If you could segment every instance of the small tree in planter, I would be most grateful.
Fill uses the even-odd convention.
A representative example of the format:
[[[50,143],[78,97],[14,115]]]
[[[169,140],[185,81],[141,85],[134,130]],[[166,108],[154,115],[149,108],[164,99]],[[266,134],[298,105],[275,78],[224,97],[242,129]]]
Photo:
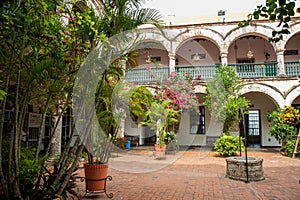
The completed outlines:
[[[178,151],[179,147],[179,146],[177,142],[178,142],[177,140],[177,136],[175,132],[171,131],[168,131],[165,138],[165,142],[167,146],[167,153],[175,153],[177,149]]]
[[[168,127],[178,123],[178,121],[177,117],[179,113],[175,110],[171,108],[170,107],[170,100],[165,100],[160,103],[155,102],[155,101],[151,103],[151,107],[150,108],[146,113],[148,117],[149,118],[145,121],[140,123],[140,125],[146,125],[150,127],[151,129],[156,131],[156,134],[157,138],[155,148],[159,151],[163,151],[161,157],[164,157],[166,148],[166,142],[165,140],[167,136]]]
[[[206,98],[203,104],[206,105],[216,119],[216,121],[223,124],[222,130],[222,134],[229,135],[232,128],[237,124],[238,120],[238,113],[240,108],[244,109],[248,108],[248,100],[247,100],[239,95],[240,90],[242,86],[242,79],[240,79],[233,68],[229,66],[222,66],[222,65],[217,68],[217,73],[214,77],[214,79],[207,84],[206,93],[207,93]]]

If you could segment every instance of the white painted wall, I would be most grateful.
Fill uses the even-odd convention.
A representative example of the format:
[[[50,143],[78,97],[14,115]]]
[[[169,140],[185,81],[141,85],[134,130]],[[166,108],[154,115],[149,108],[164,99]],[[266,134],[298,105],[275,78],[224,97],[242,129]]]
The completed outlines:
[[[179,130],[177,134],[177,139],[179,144],[185,146],[205,145],[205,135],[202,135],[190,134],[190,116],[189,112],[184,112],[181,116]]]
[[[135,124],[130,117],[126,117],[125,122],[125,128],[124,126],[125,135],[134,136],[139,137],[140,136],[142,131],[142,127],[137,127],[139,126]]]

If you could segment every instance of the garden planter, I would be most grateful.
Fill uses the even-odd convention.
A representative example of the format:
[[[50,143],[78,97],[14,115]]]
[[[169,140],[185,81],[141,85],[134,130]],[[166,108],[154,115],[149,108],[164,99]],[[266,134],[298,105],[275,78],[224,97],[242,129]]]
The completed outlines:
[[[177,142],[176,141],[172,141],[167,145],[167,151],[166,149],[167,153],[168,154],[176,154],[177,148]]]
[[[166,145],[162,145],[164,146],[156,144],[155,145],[155,159],[165,159],[166,157]]]
[[[86,187],[87,192],[97,192],[105,190],[106,184],[106,180],[108,172],[108,164],[84,164]]]

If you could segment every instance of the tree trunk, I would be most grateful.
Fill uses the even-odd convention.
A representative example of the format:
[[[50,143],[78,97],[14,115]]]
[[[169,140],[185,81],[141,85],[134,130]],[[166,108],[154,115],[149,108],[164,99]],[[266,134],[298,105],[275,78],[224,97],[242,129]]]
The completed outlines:
[[[55,119],[55,124],[57,124],[57,127],[53,134],[52,138],[51,136],[50,149],[50,156],[59,155],[61,154],[61,141],[62,133],[61,135],[62,129],[62,120],[60,120],[60,117],[56,116]],[[62,113],[61,114],[62,116]]]
[[[36,159],[38,159],[40,151],[42,141],[43,133],[43,132],[45,125],[46,112],[47,112],[50,101],[52,98],[52,94],[50,94],[47,99],[47,100],[44,110],[42,114],[42,120],[39,131],[39,135],[37,148],[36,153]]]
[[[19,89],[20,87],[21,67],[20,65],[18,72],[17,87],[16,91],[15,104],[15,113],[14,126],[13,141],[12,139],[13,144],[13,148],[11,149],[13,154],[12,156],[13,160],[14,167],[13,168],[13,173],[14,177],[12,183],[12,190],[14,194],[14,198],[17,199],[22,199],[22,197],[19,186],[19,160],[20,162],[19,153],[20,150],[18,145],[19,145],[20,134],[18,133],[21,133],[20,127],[18,121],[19,123]]]
[[[9,199],[8,183],[6,179],[4,178],[4,174],[2,166],[2,150],[3,132],[3,128],[1,128],[0,131],[0,179],[1,177],[0,182],[2,187],[2,191],[3,191],[6,198]],[[2,110],[0,122],[0,127],[3,127],[4,123],[5,111],[7,97],[6,94],[2,102]],[[9,83],[8,85],[10,78],[8,74],[6,82],[6,86],[5,90],[7,93]]]
[[[66,170],[67,175],[66,176],[57,192],[58,195],[61,195],[63,192],[73,173],[77,167],[77,163],[76,162],[79,158],[79,156],[82,151],[84,147],[84,145],[81,145],[77,150],[75,155],[75,149],[76,148],[71,149],[74,151],[71,151],[71,157],[73,157],[75,156],[75,162],[73,162],[71,168],[70,166],[69,170]],[[77,138],[75,144],[73,145],[78,147],[80,140],[81,139]]]

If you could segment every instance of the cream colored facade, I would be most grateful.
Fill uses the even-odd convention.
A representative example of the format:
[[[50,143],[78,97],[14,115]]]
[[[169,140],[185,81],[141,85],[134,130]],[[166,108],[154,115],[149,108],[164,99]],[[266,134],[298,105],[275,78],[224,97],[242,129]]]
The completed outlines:
[[[252,26],[239,27],[237,22],[222,22],[199,24],[191,24],[165,27],[162,31],[155,28],[143,28],[139,43],[151,44],[156,44],[138,50],[142,55],[137,60],[138,64],[138,68],[127,71],[126,77],[128,81],[132,81],[146,85],[153,85],[154,83],[140,76],[136,79],[132,79],[131,73],[135,70],[140,69],[151,64],[146,62],[148,57],[156,61],[150,65],[154,68],[167,69],[168,73],[189,69],[196,75],[198,70],[199,74],[202,78],[196,83],[195,91],[202,101],[205,97],[206,84],[212,77],[205,73],[220,64],[226,64],[235,67],[239,76],[244,79],[244,84],[240,94],[247,98],[254,106],[249,110],[253,110],[253,115],[256,122],[251,126],[257,126],[255,131],[259,133],[259,138],[254,143],[264,146],[280,146],[276,139],[267,134],[269,128],[266,114],[278,108],[287,105],[300,105],[300,86],[299,82],[300,70],[300,18],[295,17],[291,22],[290,34],[284,36],[283,40],[277,43],[269,42],[273,30],[277,30],[278,23],[264,20],[255,21]],[[180,128],[178,134],[178,140],[181,145],[206,145],[212,137],[216,137],[220,135],[221,125],[215,123],[207,108],[205,108],[205,134],[191,134],[190,117],[190,113],[184,113],[181,122]],[[147,133],[127,122],[125,125],[125,132],[142,138],[147,137]],[[140,139],[140,144],[144,143],[144,139]],[[195,59],[194,55],[201,56]]]

